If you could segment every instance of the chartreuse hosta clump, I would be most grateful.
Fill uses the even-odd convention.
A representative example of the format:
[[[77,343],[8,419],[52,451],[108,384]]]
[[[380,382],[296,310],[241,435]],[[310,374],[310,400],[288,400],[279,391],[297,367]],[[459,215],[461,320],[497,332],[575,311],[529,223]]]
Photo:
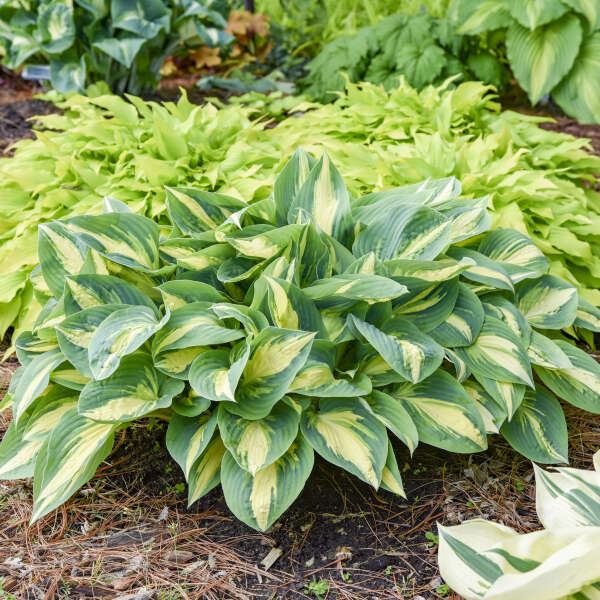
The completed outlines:
[[[539,600],[597,600],[600,596],[600,456],[598,451],[594,457],[595,472],[564,467],[549,473],[535,466],[536,484],[536,506],[539,520],[546,529],[523,535],[506,526],[479,519],[468,521],[453,527],[439,527],[439,564],[441,573],[448,584],[466,600],[520,600],[524,598]]]
[[[167,207],[172,225],[162,226],[107,198],[103,215],[73,217],[39,226],[40,268],[33,273],[35,292],[44,307],[32,330],[19,336],[16,350],[23,365],[12,382],[9,397],[14,419],[0,447],[0,478],[34,477],[34,521],[67,500],[110,452],[115,432],[135,419],[151,416],[168,420],[167,448],[185,473],[192,503],[220,483],[231,510],[251,527],[266,530],[296,498],[311,472],[315,452],[372,485],[403,495],[402,482],[389,434],[413,451],[419,442],[466,454],[487,448],[487,434],[501,432],[518,451],[539,462],[567,462],[566,424],[557,398],[534,383],[534,372],[554,392],[579,407],[600,413],[600,367],[560,333],[570,327],[600,330],[600,312],[579,300],[576,289],[548,273],[548,260],[526,236],[509,229],[491,230],[486,200],[460,199],[461,186],[453,177],[351,198],[337,169],[325,154],[318,161],[299,149],[281,172],[270,197],[252,204],[221,194],[186,188],[167,189]]]

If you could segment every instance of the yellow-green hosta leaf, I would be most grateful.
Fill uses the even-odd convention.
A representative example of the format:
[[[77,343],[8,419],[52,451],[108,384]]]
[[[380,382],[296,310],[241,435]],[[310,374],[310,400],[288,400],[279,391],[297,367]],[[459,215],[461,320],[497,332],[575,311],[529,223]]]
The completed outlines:
[[[579,301],[574,325],[583,329],[586,329],[593,332],[600,332],[600,310],[588,302],[580,298]]]
[[[596,414],[600,413],[600,365],[588,354],[574,345],[562,340],[553,341],[566,355],[573,366],[567,368],[551,369],[536,366],[536,373],[545,385],[553,391],[557,396],[578,407]]]
[[[101,255],[118,264],[137,269],[152,271],[159,269],[159,226],[150,219],[138,214],[120,213],[109,213],[100,215],[74,217],[62,222],[64,228],[82,243],[96,251]]]
[[[596,0],[561,0],[567,5],[571,7],[575,11],[585,16],[589,23],[590,31],[596,31],[600,26],[600,6]]]
[[[568,10],[564,3],[559,0],[506,0],[507,6],[511,14],[522,26],[532,30],[561,17]]]
[[[80,273],[84,265],[88,250],[87,246],[80,241],[59,222],[51,222],[38,225],[38,253],[43,277],[49,289],[57,299],[63,294],[66,275],[76,275]]]
[[[0,442],[0,478],[4,480],[18,479],[32,477],[34,473],[35,462],[42,444],[42,440],[26,440],[13,420],[9,425]]]
[[[25,366],[34,358],[40,354],[59,347],[57,341],[53,339],[42,339],[36,335],[29,331],[25,331],[18,336],[15,342],[16,353],[20,363]]]
[[[397,399],[381,391],[375,390],[365,398],[366,401],[377,418],[397,437],[409,448],[411,455],[417,447],[419,440],[418,433],[414,423],[408,413]]]
[[[246,203],[238,199],[220,193],[203,191],[198,189],[175,187],[166,187],[166,203],[168,212],[172,221],[183,233],[192,236],[215,229],[234,213],[246,207]]]
[[[458,296],[452,313],[441,323],[434,329],[430,333],[433,339],[444,347],[450,347],[467,346],[472,344],[478,336],[483,325],[484,317],[484,312],[482,304],[477,295],[468,288],[464,284],[460,283]]]
[[[487,393],[482,386],[472,379],[468,379],[462,383],[464,389],[476,405],[483,420],[485,427],[486,433],[499,433],[500,428],[507,418],[507,411],[505,406],[497,403],[492,396]]]
[[[274,404],[284,396],[293,380],[308,358],[315,334],[306,332],[269,327],[260,332],[250,343],[250,355],[235,393],[236,403],[228,403],[227,407],[230,412],[250,420],[264,418],[270,411]]]
[[[91,478],[99,465],[108,455],[112,448],[114,436],[115,425],[95,422],[79,414],[76,408],[71,408],[63,414],[58,424],[50,433],[41,447],[36,460],[34,478],[34,505],[31,519],[32,523],[63,503],[78,489]]]
[[[579,52],[582,39],[582,26],[579,18],[572,13],[563,18],[537,28],[533,31],[515,22],[510,25],[507,32],[506,41],[507,55],[511,66],[517,80],[523,89],[527,92],[532,104],[536,104],[540,98],[551,91],[571,69]]]
[[[83,389],[79,397],[78,410],[81,415],[93,420],[109,423],[117,423],[138,418],[158,409],[169,407],[174,396],[183,391],[184,382],[168,378],[154,368],[151,357],[144,353],[139,352],[124,357],[113,374],[102,380],[89,382]]]
[[[527,352],[530,359],[531,363],[549,369],[556,369],[569,368],[573,366],[570,360],[563,350],[552,340],[541,334],[536,331],[533,331]]]
[[[563,412],[559,403],[553,395],[541,389],[527,391],[522,402],[510,421],[505,422],[501,429],[502,434],[516,451],[533,461],[547,464],[568,463],[568,450],[567,427]]]
[[[266,531],[292,503],[300,493],[312,469],[314,461],[314,451],[300,434],[286,452],[274,462],[259,470],[253,475],[240,467],[230,452],[226,452],[223,458],[221,469],[221,482],[224,495],[230,510],[242,521],[251,527],[260,531]]]
[[[492,293],[483,295],[483,307],[486,315],[493,317],[502,321],[520,338],[525,348],[529,345],[532,333],[532,328],[524,314],[510,301],[498,293]]]
[[[226,451],[220,436],[216,434],[192,466],[188,479],[188,507],[190,505],[216,487],[220,482],[220,475],[223,457]]]
[[[226,235],[224,239],[230,246],[242,255],[249,258],[264,259],[269,259],[274,257],[291,243],[298,240],[304,228],[302,225],[293,224],[277,228],[269,225],[252,225]]]
[[[406,497],[401,476],[391,442],[388,439],[388,453],[385,466],[384,466],[382,474],[381,488],[401,496],[406,499]]]
[[[267,416],[261,419],[253,420],[247,420],[228,411],[225,405],[219,405],[218,418],[219,431],[224,444],[240,467],[254,476],[261,469],[273,463],[287,451],[297,437],[300,418],[300,414],[293,408],[283,402],[278,402]]]
[[[529,359],[521,341],[503,321],[486,315],[482,329],[474,344],[470,346],[455,349],[455,351],[472,372],[494,380],[525,384],[534,387]]]
[[[479,252],[471,249],[459,247],[453,247],[448,249],[447,254],[457,260],[471,259],[476,264],[461,274],[467,279],[490,286],[494,288],[503,289],[513,292],[513,285],[510,277],[502,265]]]
[[[445,258],[439,260],[431,261],[421,261],[398,259],[389,260],[384,263],[390,277],[407,278],[413,278],[434,283],[435,282],[446,281],[456,277],[475,264],[471,259],[465,258],[458,261]]]
[[[511,23],[512,19],[507,7],[506,3],[501,0],[459,0],[452,3],[449,10],[453,23],[458,26],[457,33],[474,35],[482,32],[506,27]]]
[[[159,288],[165,307],[172,311],[185,305],[197,302],[227,302],[227,297],[206,283],[198,281],[188,280],[174,280],[163,284]]]
[[[385,426],[374,414],[363,399],[339,398],[326,398],[319,401],[318,410],[310,409],[302,415],[301,428],[303,434],[314,449],[328,461],[343,468],[378,489],[387,457],[388,443]]]
[[[427,379],[415,385],[408,383],[396,385],[391,395],[400,402],[412,419],[418,431],[419,441],[454,452],[469,453],[487,449],[487,442],[484,423],[476,405],[458,382],[451,375],[439,369]]]
[[[572,69],[556,88],[552,91],[552,97],[567,114],[574,117],[582,123],[596,124],[600,122],[600,101],[596,92],[599,84],[600,46],[600,32],[596,30],[593,34],[584,36],[579,53]],[[593,10],[598,12],[597,3]]]
[[[577,289],[556,276],[550,275],[544,275],[538,279],[522,282],[515,287],[515,301],[519,309],[527,319],[531,325],[543,329],[562,329],[572,325],[577,315],[578,297]]]
[[[172,418],[167,429],[166,440],[167,449],[173,458],[180,466],[188,480],[194,464],[205,450],[213,437],[217,424],[217,415],[216,411],[212,413],[206,412],[194,418],[176,415]]]
[[[520,405],[527,389],[524,384],[500,381],[483,376],[475,372],[474,376],[477,381],[502,409],[507,415],[510,420]]]
[[[500,228],[488,232],[481,240],[478,251],[493,260],[498,262],[509,274],[514,285],[523,279],[536,278],[548,272],[549,264],[548,260],[530,238],[515,230],[511,229]]]
[[[303,293],[313,300],[333,300],[337,298],[354,301],[363,301],[369,303],[381,302],[397,298],[407,293],[407,287],[390,279],[377,275],[358,273],[346,273],[335,275],[327,279],[315,281],[311,286],[302,289]]]
[[[421,331],[406,319],[396,317],[385,322],[381,329],[350,315],[349,322],[379,353],[388,364],[405,379],[414,383],[421,381],[438,369],[444,358],[444,349],[432,338]]]

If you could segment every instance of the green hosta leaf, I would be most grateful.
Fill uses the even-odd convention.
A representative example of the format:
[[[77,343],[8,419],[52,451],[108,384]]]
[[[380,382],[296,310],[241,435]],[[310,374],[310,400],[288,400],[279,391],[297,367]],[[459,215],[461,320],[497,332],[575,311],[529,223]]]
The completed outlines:
[[[169,423],[166,436],[166,444],[170,454],[180,466],[188,480],[195,463],[209,445],[217,425],[217,414],[207,412],[194,418],[177,415],[173,417]]]
[[[439,209],[445,217],[451,219],[450,238],[450,243],[453,244],[466,239],[474,237],[492,228],[492,219],[490,214],[487,209],[489,202],[489,197],[484,197],[476,200],[468,199],[458,199],[444,204]]]
[[[160,267],[159,258],[159,226],[149,219],[140,215],[124,213],[108,213],[100,215],[74,217],[63,222],[64,228],[81,242],[92,248],[105,257],[112,261],[125,266],[150,271],[156,270]]]
[[[268,320],[262,312],[251,307],[227,303],[219,303],[211,305],[211,310],[221,319],[233,319],[239,322],[244,328],[248,334],[253,336],[258,334],[261,330],[269,326]]]
[[[327,279],[315,281],[311,286],[302,289],[303,293],[313,300],[328,300],[337,298],[355,301],[363,301],[368,303],[381,302],[397,298],[407,293],[407,287],[388,278],[377,275],[360,273],[347,273],[333,276]]]
[[[524,27],[533,30],[543,25],[559,18],[568,10],[561,0],[507,0],[507,6],[512,16]]]
[[[585,16],[589,23],[590,30],[594,31],[600,27],[600,7],[596,0],[562,0],[564,4],[570,6],[575,11]]]
[[[524,347],[529,345],[532,333],[532,328],[524,314],[510,301],[500,294],[493,293],[487,294],[483,297],[483,306],[485,315],[501,320],[521,339]]]
[[[522,384],[509,382],[504,382],[489,378],[476,373],[473,375],[485,390],[506,413],[510,420],[520,405],[523,399],[526,390],[526,386]]]
[[[487,443],[484,423],[476,405],[458,382],[445,371],[439,370],[421,383],[414,385],[406,383],[395,386],[392,396],[398,400],[411,417],[417,429],[420,441],[454,452],[468,453],[487,449]]]
[[[458,26],[457,33],[462,34],[477,34],[482,32],[506,27],[511,23],[512,19],[505,3],[499,0],[458,0],[451,5],[450,14],[454,23]]]
[[[216,487],[221,482],[220,475],[222,462],[226,449],[219,435],[215,435],[206,448],[192,466],[188,478],[188,507],[190,505]]]
[[[584,37],[579,53],[572,69],[563,80],[553,91],[553,98],[566,113],[583,123],[600,123],[600,101],[596,92],[599,84],[600,44],[600,32],[596,31],[591,35]]]
[[[230,196],[213,192],[208,192],[190,188],[167,188],[167,208],[172,222],[184,233],[192,236],[216,229],[231,215],[247,206],[244,202]]]
[[[471,373],[466,364],[458,355],[449,348],[445,348],[445,359],[452,363],[455,369],[456,377],[459,382],[463,382]]]
[[[78,391],[81,391],[86,384],[90,381],[90,378],[86,377],[78,370],[74,368],[73,369],[67,361],[54,370],[51,374],[50,379],[51,382],[70,389]]]
[[[224,404],[219,407],[219,430],[224,444],[240,467],[255,476],[257,472],[271,464],[281,457],[290,447],[297,437],[300,418],[299,414],[294,408],[280,401],[265,418],[254,420],[248,420],[230,413]]]
[[[95,48],[101,51],[109,56],[128,69],[132,68],[132,64],[146,40],[135,36],[128,36],[119,38],[100,35],[92,45]]]
[[[538,279],[522,282],[515,289],[515,300],[518,307],[523,314],[534,327],[545,329],[559,329],[568,327],[573,324],[577,314],[578,300],[577,289],[559,278],[552,275],[544,275]]]
[[[50,339],[42,339],[30,332],[23,332],[15,341],[16,352],[20,363],[25,366],[35,358],[43,353],[57,348],[58,346],[56,340]]]
[[[547,259],[530,238],[512,229],[496,229],[487,233],[481,241],[478,250],[489,258],[498,262],[510,275],[513,284],[528,278],[536,278],[548,272],[549,264]]]
[[[171,407],[176,414],[187,417],[197,417],[206,411],[211,406],[211,401],[196,394],[191,390],[186,394],[180,394],[174,398]]]
[[[419,442],[418,432],[411,417],[398,400],[387,394],[380,391],[374,390],[369,396],[364,398],[377,418],[397,437],[410,449],[411,456]]]
[[[569,358],[561,348],[552,340],[535,331],[532,334],[530,344],[527,351],[530,360],[533,364],[550,369],[559,369],[570,368],[573,366]]]
[[[216,239],[213,231],[197,235],[202,239],[182,237],[172,238],[160,241],[159,250],[160,258],[164,261],[175,265],[179,259],[185,259],[196,252],[206,248],[216,243]],[[204,239],[202,238],[210,237],[210,239]]]
[[[491,259],[479,252],[465,248],[457,247],[453,247],[447,250],[448,255],[457,260],[462,260],[468,258],[474,261],[475,265],[466,270],[462,275],[466,278],[495,288],[513,291],[513,285],[510,277],[506,270],[497,262]]]
[[[177,266],[183,269],[194,271],[201,271],[205,270],[210,273],[214,272],[213,279],[207,282],[212,284],[218,268],[229,259],[236,255],[233,248],[224,243],[222,244],[216,244],[195,252],[177,260]]]
[[[318,409],[305,412],[302,417],[301,428],[303,434],[314,449],[328,461],[343,468],[378,489],[381,482],[383,468],[387,458],[388,444],[385,426],[373,413],[363,399],[326,398],[319,401]]]
[[[553,395],[539,389],[534,391],[528,390],[521,404],[510,421],[506,422],[501,429],[502,434],[514,449],[533,461],[547,464],[568,463],[568,449],[567,428],[565,418],[559,403]]]
[[[434,340],[443,346],[448,347],[468,346],[472,344],[478,336],[483,325],[484,317],[484,312],[480,299],[467,287],[462,282],[459,286],[459,292],[453,312],[441,323],[434,329],[430,333]]]
[[[254,475],[241,468],[229,452],[224,454],[221,470],[221,480],[223,492],[229,508],[238,518],[251,527],[263,531],[267,530],[292,503],[300,493],[312,469],[314,461],[314,453],[312,448],[300,435],[285,454],[268,466],[258,471]]]
[[[128,205],[121,201],[106,195],[103,199],[102,208],[102,213],[111,213],[115,212],[122,213],[130,213],[134,212]],[[130,105],[127,103],[117,103],[114,107],[115,115],[117,111],[121,112],[120,109],[122,107],[125,113],[129,112]],[[136,119],[135,110],[132,106],[133,111],[132,115],[127,119],[131,118],[134,123]]]
[[[316,162],[310,154],[306,153],[303,149],[298,148],[293,155],[283,168],[275,181],[273,191],[273,198],[276,208],[276,220],[278,227],[288,223],[288,213],[293,202]]]
[[[384,263],[390,277],[407,278],[413,278],[431,282],[438,282],[450,280],[456,277],[476,263],[470,259],[464,259],[457,261],[447,259],[443,259],[432,261],[421,261],[398,259],[393,259]]]
[[[455,352],[463,359],[472,372],[497,381],[520,383],[533,387],[533,382],[530,364],[524,347],[521,341],[505,323],[493,317],[486,316],[479,336],[473,345],[462,348],[456,348]]]
[[[160,290],[164,304],[172,311],[185,305],[197,302],[226,302],[227,298],[211,286],[203,282],[187,280],[175,280],[162,284],[158,289]]]
[[[464,389],[477,407],[484,423],[486,433],[496,434],[499,433],[500,428],[507,418],[507,414],[506,407],[497,403],[478,383],[472,380],[468,380],[462,383]]]
[[[600,310],[579,297],[579,301],[574,326],[594,332],[600,332]]]
[[[39,451],[36,461],[34,479],[34,507],[31,519],[32,523],[63,503],[78,489],[91,478],[99,465],[108,455],[112,448],[115,428],[113,424],[98,423],[78,414],[76,408],[72,408],[63,414],[57,426],[52,430]]]
[[[401,496],[406,499],[406,497],[401,476],[391,442],[388,439],[388,456],[382,474],[381,488]]]
[[[136,353],[124,357],[119,366],[112,375],[102,380],[89,382],[82,390],[79,401],[78,408],[81,415],[100,422],[115,423],[136,419],[158,409],[169,407],[174,396],[182,392],[184,387],[183,382],[167,378],[155,369],[150,356],[142,353]]]
[[[50,61],[50,81],[54,89],[63,94],[71,92],[83,92],[85,89],[87,74],[86,55],[82,55],[78,62],[71,60],[60,60],[56,58]]]
[[[389,365],[405,379],[414,383],[421,381],[433,373],[441,364],[444,358],[444,349],[429,336],[423,333],[405,318],[394,318],[389,320],[379,329],[368,323],[350,315],[349,320],[351,324],[379,353]]]
[[[248,419],[260,419],[268,415],[272,407],[286,392],[299,371],[307,360],[315,334],[306,332],[268,327],[260,332],[250,343],[250,356],[244,370],[235,395],[237,403],[228,403],[227,407],[230,412]]]
[[[35,440],[29,441],[23,438],[22,432],[18,429],[16,424],[13,420],[9,425],[0,442],[0,477],[4,480],[11,480],[32,477],[34,473],[35,462],[42,444],[42,440]]]
[[[111,15],[112,25],[114,28],[126,30],[149,39],[156,38],[163,30],[168,32],[170,25],[170,10],[165,3],[160,0],[146,0],[143,2],[133,2],[130,0],[112,0],[111,5]]]
[[[50,4],[42,4],[39,9],[37,22],[38,28],[37,32],[41,39],[41,46],[44,51],[50,54],[60,54],[69,49],[75,40],[75,28],[73,8],[66,3],[54,3]]]
[[[521,87],[526,90],[532,104],[536,104],[542,96],[550,92],[571,69],[579,52],[582,39],[582,29],[580,21],[575,15],[568,15],[563,18],[537,28],[532,31],[516,23],[511,24],[507,32],[506,41],[507,55],[514,73]]]
[[[573,365],[569,368],[549,369],[542,367],[536,367],[536,373],[547,387],[551,389],[557,396],[578,407],[596,414],[600,413],[600,365],[590,356],[582,350],[563,340],[555,340],[554,342],[564,353]]]

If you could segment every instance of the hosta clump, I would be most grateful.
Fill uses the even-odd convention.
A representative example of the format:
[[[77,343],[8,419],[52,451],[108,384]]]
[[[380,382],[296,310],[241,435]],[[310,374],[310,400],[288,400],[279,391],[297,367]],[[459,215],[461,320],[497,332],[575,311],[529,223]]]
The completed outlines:
[[[370,484],[403,495],[402,482],[388,431],[413,451],[419,441],[459,453],[486,449],[488,433],[502,433],[516,449],[534,460],[556,464],[567,460],[565,421],[557,398],[534,382],[534,371],[551,390],[576,405],[600,413],[600,367],[561,333],[575,328],[600,329],[600,313],[578,299],[577,290],[547,272],[548,261],[528,238],[508,228],[491,231],[486,199],[460,199],[460,185],[453,177],[351,198],[338,171],[325,154],[318,162],[300,149],[283,169],[269,198],[249,205],[236,198],[195,189],[169,188],[166,203],[172,225],[160,225],[107,198],[103,215],[73,217],[39,226],[40,267],[32,275],[36,296],[44,306],[31,331],[19,336],[16,347],[22,364],[10,387],[13,421],[0,446],[0,478],[34,477],[34,521],[61,504],[89,479],[111,449],[115,432],[137,418],[152,416],[169,420],[166,445],[185,473],[191,503],[220,483],[231,510],[248,525],[264,531],[293,502],[309,476],[315,452]]]

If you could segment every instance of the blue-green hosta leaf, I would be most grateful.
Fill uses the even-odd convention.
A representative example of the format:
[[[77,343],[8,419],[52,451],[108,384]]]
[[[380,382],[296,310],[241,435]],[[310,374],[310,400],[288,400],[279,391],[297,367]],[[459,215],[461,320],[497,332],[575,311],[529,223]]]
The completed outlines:
[[[548,260],[530,238],[515,230],[509,229],[494,229],[486,234],[481,241],[478,250],[489,258],[500,263],[515,284],[524,279],[536,278],[548,272],[549,264]]]
[[[229,303],[218,303],[211,306],[211,310],[221,319],[233,319],[239,322],[250,336],[257,335],[263,329],[269,326],[268,320],[262,312],[253,308],[242,305],[238,305]]]
[[[276,222],[279,227],[288,223],[288,212],[295,198],[316,162],[311,155],[305,152],[302,148],[298,148],[280,172],[275,181],[273,189],[273,198],[276,208]]]
[[[15,342],[15,345],[17,356],[21,365],[26,366],[29,362],[40,354],[57,348],[58,344],[56,340],[52,339],[43,339],[29,331],[25,331],[19,335]]]
[[[65,318],[64,301],[62,298],[58,300],[50,298],[39,313],[31,328],[31,333],[42,339],[55,339],[55,332],[54,327],[62,322]]]
[[[385,262],[385,266],[388,272],[389,277],[408,278],[414,278],[433,283],[450,280],[456,277],[476,263],[470,259],[464,259],[456,261],[445,258],[440,258],[439,260],[431,261],[396,259]]]
[[[444,358],[444,349],[429,336],[423,333],[408,320],[396,317],[388,321],[379,329],[368,323],[350,315],[349,322],[379,353],[389,365],[405,379],[414,383],[418,383],[433,373],[441,364]]]
[[[524,314],[509,300],[499,293],[492,293],[483,295],[483,306],[485,315],[501,320],[520,338],[525,348],[529,345],[532,333],[532,328]]]
[[[194,464],[206,449],[212,438],[217,425],[217,411],[213,413],[207,412],[193,418],[177,415],[172,418],[167,429],[166,440],[167,449],[173,458],[179,465],[188,480]]]
[[[254,420],[247,420],[239,416],[231,414],[225,405],[220,405],[218,416],[219,431],[224,444],[240,467],[255,476],[257,472],[271,464],[281,457],[290,447],[296,438],[298,433],[300,415],[294,408],[280,401],[265,418]]]
[[[242,257],[232,257],[224,261],[218,268],[217,273],[217,277],[220,282],[224,284],[229,283],[234,283],[254,279],[265,267],[268,262],[258,259],[249,259]]]
[[[498,29],[506,27],[511,23],[512,19],[505,3],[499,0],[458,0],[453,2],[449,10],[449,14],[454,24],[458,27],[457,33],[474,35],[485,31]]]
[[[452,350],[448,348],[445,348],[445,356],[446,360],[452,363],[455,369],[456,375],[456,379],[461,383],[468,377],[472,374],[471,373],[465,362]]]
[[[128,69],[132,67],[133,62],[146,41],[144,38],[132,36],[126,36],[118,38],[100,35],[92,45],[95,48],[101,51],[109,56]]]
[[[163,261],[173,264],[177,264],[178,259],[185,259],[196,252],[215,244],[216,240],[213,231],[203,233],[198,235],[203,238],[211,237],[208,239],[203,239],[184,237],[171,238],[160,241],[159,251],[160,257]]]
[[[578,407],[596,414],[600,413],[600,365],[588,354],[574,345],[562,340],[553,341],[566,355],[573,366],[567,368],[551,369],[536,366],[536,373],[547,387],[551,389],[557,396]]]
[[[600,310],[588,302],[580,298],[579,301],[576,315],[576,319],[574,323],[575,326],[594,332],[600,332]]]
[[[231,511],[242,521],[253,528],[262,531],[267,530],[298,496],[310,474],[314,461],[314,451],[300,434],[288,450],[274,462],[258,471],[253,475],[239,466],[229,451],[223,457],[221,472],[221,484],[226,501]]]
[[[289,209],[287,219],[290,224],[296,222],[297,215],[299,210],[304,210],[310,215],[320,230],[345,244],[350,235],[352,226],[350,203],[350,196],[341,176],[325,151],[321,158],[310,171],[304,182],[296,194]]]
[[[502,265],[479,252],[467,248],[457,247],[448,248],[447,254],[451,257],[457,260],[461,260],[468,258],[474,261],[475,265],[466,270],[462,275],[467,279],[490,286],[494,288],[503,289],[513,292],[513,285],[510,277]]]
[[[416,385],[405,383],[397,385],[391,395],[399,401],[411,417],[418,431],[419,441],[454,452],[468,453],[481,451],[487,448],[487,442],[484,423],[477,407],[463,388],[453,377],[444,371],[438,370],[427,379]]]
[[[495,434],[499,433],[500,428],[507,418],[507,411],[505,406],[499,404],[486,392],[482,386],[472,379],[468,379],[462,383],[464,389],[476,405],[483,420],[487,434]]]
[[[493,317],[486,316],[479,336],[471,346],[454,349],[459,357],[463,359],[472,372],[494,380],[525,384],[534,387],[529,359],[521,341],[505,323]]]
[[[418,433],[414,423],[408,413],[397,399],[381,391],[375,390],[365,398],[366,401],[377,418],[397,437],[409,448],[411,455],[417,447],[419,440]]]
[[[315,334],[307,332],[269,327],[260,332],[250,343],[250,356],[246,364],[235,395],[237,402],[226,404],[229,411],[250,420],[263,418],[268,414],[275,403],[282,398],[299,371],[305,363],[309,355]]]
[[[90,378],[85,376],[77,369],[71,366],[69,362],[65,362],[55,369],[50,376],[50,382],[72,390],[81,391],[86,384],[90,381]]]
[[[111,213],[115,212],[124,213],[133,213],[134,211],[125,203],[112,197],[106,196],[103,198],[102,209],[102,213]],[[138,117],[134,115],[135,120]]]
[[[363,255],[354,261],[345,269],[345,273],[359,273],[371,275],[377,275],[387,277],[388,275],[388,270],[385,265],[384,262],[377,258],[373,252]],[[402,261],[406,263],[411,261]]]
[[[192,466],[188,479],[188,506],[189,506],[216,487],[220,482],[220,475],[222,462],[226,449],[219,435],[215,434],[205,449]]]
[[[112,448],[114,436],[115,424],[95,422],[79,414],[76,408],[71,408],[63,414],[58,424],[50,433],[41,447],[36,460],[34,478],[34,506],[31,518],[32,523],[63,503],[77,490],[92,477],[100,463],[107,457]]]
[[[380,486],[382,488],[406,499],[402,478],[398,466],[395,454],[391,443],[388,439],[388,454],[385,466],[383,467],[382,480]]]
[[[187,394],[181,394],[175,397],[171,406],[172,409],[176,414],[187,417],[196,417],[207,411],[211,404],[211,401],[196,394],[193,390],[189,390]]]
[[[312,447],[328,461],[346,470],[378,489],[387,457],[388,441],[385,426],[373,413],[364,400],[347,398],[326,398],[319,401],[318,410],[307,410],[302,416],[301,425],[302,432]]]
[[[527,92],[532,104],[536,104],[540,98],[551,91],[571,69],[579,52],[582,39],[582,28],[580,19],[575,15],[571,14],[538,28],[532,31],[515,22],[510,25],[507,32],[506,41],[507,56],[516,78],[523,89]]]
[[[227,302],[227,297],[216,290],[211,286],[203,282],[188,280],[174,280],[163,284],[159,288],[163,301],[164,305],[173,311],[187,304],[198,302]]]
[[[244,202],[227,195],[190,188],[173,188],[167,187],[166,204],[171,220],[183,233],[192,236],[216,229],[231,215],[247,206]]]
[[[532,364],[551,369],[558,369],[569,368],[573,366],[569,358],[561,348],[552,340],[534,330],[532,333],[530,344],[527,350],[528,355]]]
[[[302,287],[312,284],[315,280],[325,279],[332,276],[333,272],[335,252],[328,245],[324,240],[325,234],[318,232],[314,224],[310,223],[305,226],[297,244],[297,282]]]
[[[501,429],[502,434],[516,451],[533,461],[545,464],[568,463],[568,448],[567,427],[564,415],[559,403],[553,395],[541,389],[527,391],[521,404],[510,421],[505,422]]]
[[[363,301],[368,303],[381,302],[397,298],[407,293],[407,287],[390,279],[378,275],[359,273],[346,273],[335,275],[327,279],[315,281],[311,286],[303,288],[302,292],[312,299],[317,301],[322,300],[326,301],[336,298],[355,301]]]
[[[22,432],[18,429],[15,421],[11,421],[0,442],[0,477],[4,480],[11,480],[32,477],[34,473],[35,462],[42,444],[42,440],[33,440],[29,441],[23,438]]]
[[[465,286],[464,284],[460,283],[458,296],[452,313],[441,323],[434,329],[430,333],[433,339],[444,347],[450,347],[467,346],[472,344],[478,336],[483,325],[484,317],[484,311],[481,302],[475,293]]]
[[[87,418],[106,423],[116,423],[133,420],[161,408],[166,408],[170,406],[174,397],[183,391],[184,383],[177,380],[169,379],[155,369],[150,356],[141,352],[125,356],[121,361],[119,366],[113,374],[102,380],[89,382],[82,390],[78,406],[79,413]]]
[[[37,24],[38,28],[37,32],[41,40],[41,46],[44,51],[50,54],[60,54],[69,49],[75,40],[75,25],[74,21],[73,8],[66,3],[51,3],[49,4],[42,4],[39,8]]]
[[[153,272],[159,268],[159,226],[151,220],[141,215],[125,213],[108,213],[99,215],[73,217],[63,222],[64,228],[81,242],[94,249],[100,254],[110,260],[124,266]]]
[[[297,242],[305,226],[293,224],[278,228],[266,225],[253,225],[226,235],[225,240],[231,247],[244,256],[257,259],[269,259],[274,257],[281,251],[293,242]]]
[[[550,275],[544,275],[537,279],[522,282],[515,287],[515,303],[532,326],[543,329],[562,329],[572,325],[577,315],[578,297],[577,289],[556,276]]]
[[[568,9],[561,0],[506,0],[507,6],[511,14],[522,26],[532,30],[561,17]]]
[[[156,38],[163,30],[167,33],[170,29],[171,11],[161,0],[144,0],[144,2],[137,2],[129,0],[112,0],[111,5],[111,16],[112,26],[117,29],[128,31],[149,39]]]
[[[485,390],[495,401],[507,415],[508,419],[510,420],[521,403],[525,394],[526,388],[524,384],[500,381],[483,376],[475,372],[474,377]]]
[[[489,202],[488,196],[474,200],[470,199],[457,199],[437,208],[443,215],[451,221],[450,234],[450,244],[454,244],[460,241],[474,237],[489,230],[492,225],[492,219],[490,214],[487,209]]]
[[[554,89],[552,94],[553,98],[566,113],[583,123],[596,124],[600,122],[600,102],[596,93],[599,83],[598,66],[600,62],[600,32],[596,31],[591,35],[585,36],[582,42],[581,47],[573,68],[558,86]]]

